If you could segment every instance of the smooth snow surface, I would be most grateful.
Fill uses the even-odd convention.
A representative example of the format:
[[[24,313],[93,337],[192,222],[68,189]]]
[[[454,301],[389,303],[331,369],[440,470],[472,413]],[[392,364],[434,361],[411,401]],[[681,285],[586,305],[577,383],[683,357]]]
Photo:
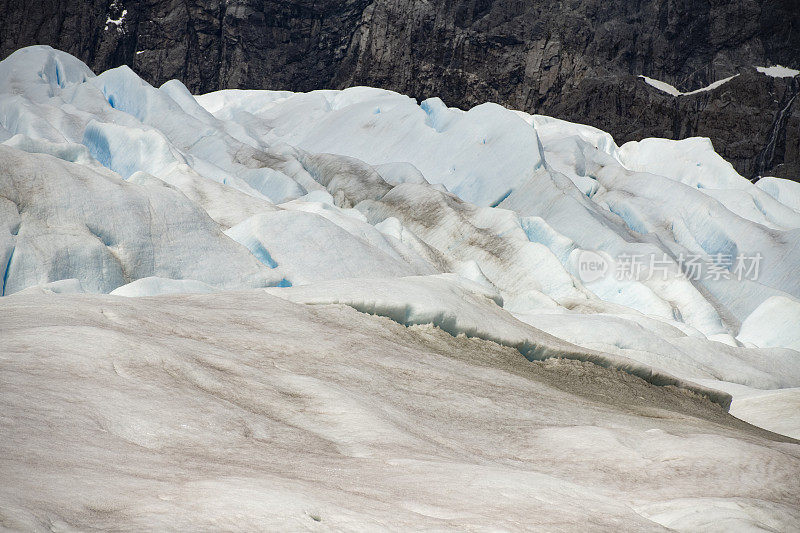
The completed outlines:
[[[784,529],[798,522],[798,448],[723,414],[730,402],[733,415],[773,431],[798,437],[800,370],[800,189],[797,183],[769,177],[752,184],[716,153],[709,139],[647,139],[618,146],[608,132],[488,103],[465,111],[365,86],[338,91],[221,91],[195,97],[177,80],[155,89],[125,66],[96,75],[70,54],[39,46],[19,50],[0,63],[0,271],[2,275],[0,372],[6,454],[0,457],[5,494],[0,491],[0,523],[22,528],[238,529],[302,529],[318,523],[331,529],[627,529]],[[65,491],[76,478],[88,480],[79,491]]]
[[[760,425],[766,429],[800,440],[800,422],[794,414],[800,409],[800,388],[788,388],[776,390],[750,390],[744,389],[735,392],[737,397],[736,401],[732,402],[730,412],[735,416],[744,420],[758,420]]]
[[[780,202],[796,211],[800,211],[800,183],[779,178],[771,177],[763,177],[756,182],[756,187],[762,190]]]
[[[114,295],[131,297],[150,296],[169,294],[195,293],[200,294],[215,292],[217,290],[212,286],[199,281],[187,279],[176,280],[156,277],[142,278],[113,290],[110,294]]]
[[[773,296],[764,302],[750,314],[743,323],[737,338],[744,344],[750,344],[762,347],[775,347],[782,346],[791,348],[800,352],[800,300],[782,296]]]

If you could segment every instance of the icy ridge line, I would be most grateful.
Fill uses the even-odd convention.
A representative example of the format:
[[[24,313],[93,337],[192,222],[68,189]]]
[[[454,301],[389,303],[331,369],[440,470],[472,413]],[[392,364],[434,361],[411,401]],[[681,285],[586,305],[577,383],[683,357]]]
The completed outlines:
[[[529,361],[540,361],[556,358],[589,362],[608,369],[621,371],[639,378],[655,386],[673,386],[693,393],[703,397],[729,411],[732,398],[730,394],[686,381],[623,357],[586,350],[582,351],[578,346],[572,345],[575,351],[571,352],[562,350],[526,339],[519,342],[510,342],[485,330],[461,330],[451,327],[452,323],[438,315],[441,319],[435,318],[429,321],[399,320],[390,308],[383,308],[379,306],[361,305],[355,302],[339,301],[331,301],[330,304],[341,304],[363,313],[387,318],[407,327],[430,324],[455,337],[462,334],[469,338],[476,338],[516,349]]]
[[[402,278],[398,280],[338,280],[338,286],[327,283],[276,290],[270,287],[260,290],[296,303],[308,305],[344,305],[362,313],[384,317],[404,326],[432,325],[455,337],[462,335],[487,341],[515,349],[531,362],[555,358],[589,362],[602,367],[627,373],[656,386],[672,386],[701,396],[729,411],[732,398],[731,394],[685,380],[623,356],[608,354],[580,347],[521,322],[499,306],[491,293],[469,290],[477,287],[463,287],[464,280],[458,281],[451,275],[446,274],[437,276]],[[436,297],[431,299],[415,294],[415,289],[432,279],[437,277],[439,281],[453,280],[452,285],[458,285],[467,304],[475,310],[475,314],[454,313]]]

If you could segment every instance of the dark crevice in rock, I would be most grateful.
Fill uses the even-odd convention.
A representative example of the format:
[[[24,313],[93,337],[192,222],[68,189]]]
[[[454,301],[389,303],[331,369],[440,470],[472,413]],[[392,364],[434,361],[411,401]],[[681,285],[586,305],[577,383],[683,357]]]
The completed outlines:
[[[798,84],[793,81],[791,90],[787,92],[785,99],[789,98],[786,104],[776,114],[769,136],[765,145],[756,158],[754,178],[763,175],[766,170],[773,168],[776,158],[783,162],[786,136],[786,127],[791,114],[791,110],[798,94]]]

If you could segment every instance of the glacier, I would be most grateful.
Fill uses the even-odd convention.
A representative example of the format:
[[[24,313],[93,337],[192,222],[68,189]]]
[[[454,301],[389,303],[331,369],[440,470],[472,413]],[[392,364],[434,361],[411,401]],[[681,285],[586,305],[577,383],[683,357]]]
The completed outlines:
[[[37,45],[19,50],[0,63],[0,318],[4,451],[0,473],[29,492],[45,482],[50,506],[0,491],[0,523],[23,529],[111,527],[120,519],[133,528],[307,528],[319,518],[332,529],[485,528],[499,512],[506,529],[521,529],[534,512],[543,528],[588,527],[594,508],[605,530],[624,520],[630,529],[784,529],[800,521],[800,409],[800,184],[767,176],[752,184],[716,153],[709,139],[645,139],[618,146],[608,132],[486,103],[466,111],[370,87],[315,91],[227,90],[193,96],[177,79],[154,88],[125,66],[97,74],[65,52]],[[100,489],[115,449],[129,453],[112,485],[118,499]],[[671,457],[679,457],[681,478],[669,488],[658,485]],[[355,505],[345,502],[357,471],[369,489]],[[85,473],[96,487],[65,494],[69,480]],[[187,476],[188,464],[202,459],[186,450],[201,445],[211,462]],[[86,468],[65,459],[92,443]],[[603,275],[587,276],[586,257],[602,262]],[[637,258],[637,272],[622,277],[623,258]],[[164,477],[143,479],[135,472],[162,467]],[[615,464],[601,473],[586,470],[593,461]],[[466,483],[463,503],[445,495]],[[743,277],[736,259],[758,261]],[[244,519],[235,509],[242,499],[252,503]],[[70,435],[62,452],[45,445]],[[241,469],[249,457],[258,464],[254,475]],[[264,447],[277,445],[285,455],[269,456]],[[45,424],[57,411],[64,413],[57,425]],[[338,456],[348,459],[346,470],[337,471]],[[49,466],[26,478],[38,461]],[[736,468],[752,477],[739,485]],[[452,428],[437,409],[456,417]],[[198,501],[209,510],[191,514]]]

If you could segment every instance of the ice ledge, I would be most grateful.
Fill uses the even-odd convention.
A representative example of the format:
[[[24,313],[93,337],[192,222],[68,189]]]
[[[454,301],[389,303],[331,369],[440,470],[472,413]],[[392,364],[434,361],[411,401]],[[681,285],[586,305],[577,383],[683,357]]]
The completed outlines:
[[[385,317],[405,326],[431,324],[453,336],[464,335],[471,338],[478,338],[516,349],[530,361],[559,358],[590,362],[605,368],[622,371],[640,378],[656,386],[673,386],[700,395],[728,410],[732,399],[730,394],[689,382],[625,357],[598,352],[576,346],[519,321],[496,304],[499,296],[483,286],[453,274],[392,279],[348,279],[283,289],[263,289],[268,293],[296,303],[315,305],[339,304],[348,306],[360,312]]]

